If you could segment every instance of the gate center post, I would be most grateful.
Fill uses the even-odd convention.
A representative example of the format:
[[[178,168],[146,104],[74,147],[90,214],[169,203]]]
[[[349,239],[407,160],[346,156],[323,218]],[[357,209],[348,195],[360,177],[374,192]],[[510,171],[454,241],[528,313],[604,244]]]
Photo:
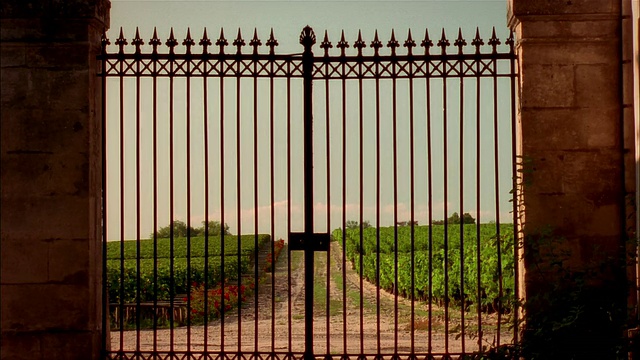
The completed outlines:
[[[314,358],[313,345],[313,304],[314,282],[314,250],[309,246],[314,229],[313,216],[313,111],[312,107],[313,81],[312,77],[314,57],[312,47],[316,41],[315,35],[311,27],[306,26],[301,33],[300,42],[304,47],[303,60],[303,71],[304,141],[304,217],[305,229],[304,227],[305,238],[304,254],[305,266],[305,359],[310,360]]]

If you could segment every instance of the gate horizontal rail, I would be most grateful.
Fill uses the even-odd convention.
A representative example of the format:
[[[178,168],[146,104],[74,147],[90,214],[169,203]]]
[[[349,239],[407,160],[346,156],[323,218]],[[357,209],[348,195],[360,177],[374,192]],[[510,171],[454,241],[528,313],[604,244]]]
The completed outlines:
[[[118,326],[104,341],[105,359],[183,359],[187,358],[230,359],[451,359],[498,350],[516,356],[518,337],[518,220],[514,206],[517,195],[515,124],[517,73],[513,34],[502,45],[494,30],[486,45],[478,30],[468,46],[460,30],[452,46],[444,32],[434,44],[427,31],[418,45],[409,32],[402,46],[393,33],[385,46],[376,34],[368,45],[361,35],[350,45],[343,33],[334,53],[326,32],[319,46],[323,55],[313,55],[316,34],[307,26],[300,36],[303,54],[276,54],[273,30],[264,46],[255,31],[247,54],[240,30],[230,46],[222,31],[214,44],[205,31],[197,46],[189,31],[180,46],[172,31],[164,45],[155,32],[147,45],[137,31],[129,46],[122,30],[112,46],[105,34],[100,55],[103,98],[104,326]],[[166,241],[159,236],[164,220],[169,224]],[[186,313],[186,320],[173,314],[178,307]],[[204,219],[201,230],[193,225]],[[150,229],[149,240],[141,234]]]

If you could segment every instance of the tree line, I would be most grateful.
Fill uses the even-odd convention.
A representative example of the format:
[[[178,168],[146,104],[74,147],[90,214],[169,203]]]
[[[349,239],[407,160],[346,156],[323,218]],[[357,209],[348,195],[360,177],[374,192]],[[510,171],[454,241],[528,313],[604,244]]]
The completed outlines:
[[[201,221],[202,226],[196,228],[192,226],[187,227],[185,222],[178,220],[174,220],[171,224],[160,228],[156,232],[152,232],[149,236],[151,238],[167,238],[171,237],[171,229],[173,226],[173,236],[174,238],[191,236],[189,237],[205,236],[205,226],[207,230],[208,236],[230,235],[229,225],[225,223],[223,227],[219,221]]]
[[[447,218],[447,224],[475,224],[476,220],[473,216],[468,213],[464,213],[461,218],[457,212],[454,212],[451,216]],[[348,220],[344,226],[348,229],[355,229],[360,228],[360,223],[355,220]],[[395,224],[398,226],[412,226],[410,225],[418,226],[418,221],[399,221]],[[362,222],[362,228],[365,229],[371,227],[370,221],[366,220]],[[444,220],[435,220],[431,223],[434,225],[442,225],[446,224]]]

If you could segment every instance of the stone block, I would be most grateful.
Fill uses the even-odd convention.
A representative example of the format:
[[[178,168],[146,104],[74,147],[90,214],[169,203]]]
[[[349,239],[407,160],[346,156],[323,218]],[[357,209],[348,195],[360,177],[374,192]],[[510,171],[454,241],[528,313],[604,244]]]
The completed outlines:
[[[564,44],[562,43],[581,45],[588,49],[591,44],[614,39],[617,34],[617,22],[612,19],[594,19],[572,20],[561,18],[552,19],[546,18],[534,19],[521,23],[519,36],[518,39],[526,38],[528,42],[536,42],[540,40],[553,44]]]
[[[1,270],[2,276],[0,282],[3,284],[13,284],[46,283],[48,279],[49,255],[49,241],[45,241],[32,239],[27,240],[10,238],[3,233],[1,247]]]
[[[623,102],[625,106],[633,106],[635,98],[634,91],[634,75],[633,70],[634,66],[633,62],[625,62],[622,67],[622,71],[623,77],[622,81],[623,89]],[[635,75],[638,76],[638,74]]]
[[[49,333],[43,334],[41,342],[42,351],[45,356],[43,360],[52,358],[70,360],[89,360],[93,359],[97,360],[101,358],[99,353],[94,350],[101,348],[101,343],[99,333],[95,331],[69,331],[67,332]]]
[[[620,113],[615,109],[610,110],[604,109],[580,109],[570,108],[556,109],[532,108],[521,114],[521,125],[526,148],[530,151],[534,149],[547,150],[575,150],[592,147],[601,148],[599,147],[611,148],[617,146],[616,139],[619,131],[617,118]]]
[[[88,143],[87,114],[82,112],[69,110],[51,111],[40,109],[13,109],[2,113],[2,132],[13,135],[2,142],[2,151],[14,153],[22,151],[39,152],[55,154],[61,152],[72,153],[74,147],[81,151],[86,151],[86,144]]]
[[[25,68],[8,68],[2,67],[0,70],[0,76],[2,79],[2,84],[0,96],[0,101],[2,108],[2,114],[3,119],[9,109],[21,107],[21,106],[26,100],[27,94],[29,90],[28,87],[28,83],[30,80],[30,71]]]
[[[88,166],[89,162],[88,155],[82,153],[56,154],[36,149],[24,149],[12,150],[2,157],[2,167],[0,171],[4,181],[3,192],[8,197],[29,195],[29,197],[42,196],[46,197],[55,196],[81,196],[89,193],[89,173]]]
[[[109,13],[111,5],[109,0],[87,1],[80,1],[76,0],[72,1],[66,0],[37,1],[13,0],[4,0],[0,8],[0,17],[4,19],[24,19],[48,17],[55,19],[96,19],[108,26],[109,22]]]
[[[521,85],[522,89],[521,94],[521,100],[523,108],[549,107],[570,107],[574,106],[575,89],[574,85],[575,81],[574,68],[572,65],[542,65],[526,63],[522,65]],[[526,56],[526,50],[523,50],[522,56]]]
[[[620,168],[621,154],[615,149],[607,150],[602,150],[566,152],[562,155],[563,159],[563,166],[555,171],[562,170],[563,176],[563,182],[562,186],[566,193],[571,194],[581,195],[589,201],[593,202],[595,207],[604,206],[619,203],[621,194],[620,186],[622,173]]]
[[[54,47],[45,43],[33,45],[26,47],[25,54],[28,66],[34,68],[48,68],[58,70],[63,70],[86,69],[89,64],[89,43],[84,43],[58,44]]]
[[[588,123],[587,127],[583,133],[583,134],[587,136],[587,148],[605,148],[609,149],[618,147],[620,142],[619,135],[619,126],[617,117],[619,116],[619,109],[615,108],[607,109],[581,109],[578,113],[582,114]]]
[[[615,16],[619,15],[620,7],[620,1],[612,0],[566,0],[562,1],[554,0],[509,0],[509,12],[511,16],[521,17],[531,15],[567,15],[572,14],[576,15],[585,14],[610,14]]]
[[[27,65],[26,56],[26,46],[22,44],[13,44],[4,44],[0,45],[0,67],[5,68],[21,67]]]
[[[53,239],[58,238],[75,239],[88,238],[92,231],[89,218],[89,200],[85,196],[65,196],[33,197],[17,194],[10,196],[4,193],[5,189],[3,185],[1,217],[1,224],[3,236],[24,239]]]
[[[575,82],[576,106],[584,108],[620,108],[620,78],[619,65],[612,63],[613,64],[587,65],[575,65]]]
[[[1,334],[2,338],[2,349],[0,352],[0,360],[26,360],[43,359],[45,358],[41,350],[42,346],[42,336],[37,333],[25,333],[3,330]]]
[[[526,64],[535,64],[546,65],[550,64],[563,65],[602,64],[610,64],[619,60],[619,56],[617,50],[617,46],[609,41],[586,41],[558,40],[556,39],[552,41],[546,40],[542,41],[530,40],[526,43],[522,45],[522,50],[525,54]]]
[[[69,285],[86,286],[89,282],[90,273],[91,269],[89,260],[92,256],[89,241],[99,242],[99,239],[57,239],[50,242],[49,247],[49,256],[48,267],[49,281]]]
[[[527,209],[526,227],[528,232],[536,232],[542,229],[551,229],[556,236],[565,238],[590,237],[616,238],[619,234],[621,229],[621,220],[618,204],[596,206],[592,200],[578,194],[548,194],[534,193],[525,191],[525,202]]]
[[[1,284],[3,297],[1,305],[2,315],[1,325],[3,331],[17,331],[21,332],[46,331],[53,332],[69,330],[77,331],[95,330],[95,324],[90,324],[90,313],[87,308],[90,303],[90,288],[86,285],[80,286],[57,284],[25,284],[15,285]]]
[[[625,165],[625,187],[626,187],[625,191],[629,193],[635,193],[636,187],[636,171],[635,173],[636,166],[640,166],[640,161],[637,160],[634,153],[627,152],[624,157]]]
[[[623,111],[624,123],[623,133],[624,139],[624,146],[625,150],[633,154],[634,154],[637,146],[640,146],[640,138],[636,138],[636,133],[634,115],[634,108],[626,106]]]
[[[84,113],[88,113],[91,92],[89,86],[89,76],[96,76],[93,74],[90,75],[88,70],[81,70],[57,71],[46,72],[51,92],[48,98],[48,102],[42,107],[58,111],[61,110],[78,110]]]
[[[563,163],[562,152],[556,151],[537,151],[535,152],[527,152],[528,162],[527,168],[523,170],[522,176],[525,186],[525,195],[529,190],[536,194],[564,194],[563,183],[563,173],[556,170],[562,167]]]

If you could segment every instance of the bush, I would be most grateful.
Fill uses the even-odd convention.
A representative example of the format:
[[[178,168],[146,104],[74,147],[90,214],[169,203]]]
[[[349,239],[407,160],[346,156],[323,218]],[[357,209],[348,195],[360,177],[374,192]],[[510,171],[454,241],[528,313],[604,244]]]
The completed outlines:
[[[190,284],[196,283],[201,284],[207,283],[211,288],[223,280],[223,269],[220,257],[208,259],[208,270],[205,272],[205,258],[192,258],[188,263],[186,258],[178,258],[173,261],[173,282],[171,276],[171,259],[157,259],[156,263],[157,273],[157,289],[154,280],[156,276],[153,259],[140,259],[140,280],[139,301],[170,300],[172,295],[189,293]],[[138,276],[136,260],[124,260],[124,277],[121,276],[121,260],[107,260],[107,280],[110,303],[133,303],[138,299]],[[243,273],[248,272],[250,261],[249,256],[242,256],[238,263],[238,257],[226,256],[224,260],[224,280],[236,279]],[[119,294],[122,288],[123,294]]]
[[[244,255],[252,255],[256,246],[256,235],[243,235],[239,237],[234,235],[226,235],[224,236],[199,237],[189,238],[189,246],[186,238],[174,238],[173,241],[168,238],[157,239],[155,243],[153,239],[140,240],[140,259],[166,258],[170,258],[172,245],[174,258],[179,258],[186,257],[188,248],[192,258],[201,257],[205,257],[205,246],[208,247],[208,256],[233,255],[237,255],[239,252]],[[138,246],[138,242],[134,240],[129,240],[125,241],[112,241],[107,243],[107,260],[130,259],[137,259],[138,255],[137,250]],[[270,236],[259,234],[257,237],[257,247],[259,248],[270,241]],[[121,248],[124,248],[124,257],[123,255]]]
[[[480,300],[480,305],[487,311],[501,310],[505,311],[512,306],[514,299],[514,251],[513,226],[506,224],[500,225],[500,239],[497,238],[497,224],[481,224],[478,237],[476,225],[465,225],[461,240],[460,225],[442,226],[415,226],[412,237],[411,227],[366,228],[361,235],[358,229],[347,229],[344,240],[342,231],[338,229],[333,232],[333,239],[345,244],[348,259],[359,273],[369,281],[388,291],[397,293],[404,296],[427,300],[430,289],[433,300],[442,302],[451,301],[459,305],[467,306]],[[480,274],[477,268],[478,244],[480,248]],[[498,245],[502,257],[498,263]],[[411,286],[412,276],[412,265],[414,286]],[[478,289],[478,276],[480,280],[480,289]],[[444,242],[446,229],[447,243]],[[445,262],[445,243],[447,253]],[[502,295],[499,291],[502,283]],[[448,290],[444,291],[447,283]],[[461,249],[463,262],[461,263]]]

